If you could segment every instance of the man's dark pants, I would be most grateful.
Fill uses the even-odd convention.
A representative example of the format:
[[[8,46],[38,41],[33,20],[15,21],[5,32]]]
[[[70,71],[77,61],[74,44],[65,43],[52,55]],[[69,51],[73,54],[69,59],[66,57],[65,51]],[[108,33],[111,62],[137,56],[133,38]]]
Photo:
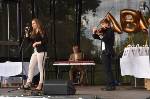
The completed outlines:
[[[104,68],[104,70],[106,78],[106,87],[113,87],[116,85],[113,84],[114,80],[114,78],[112,70],[112,55],[110,54],[108,54],[104,52],[102,54],[102,60]]]

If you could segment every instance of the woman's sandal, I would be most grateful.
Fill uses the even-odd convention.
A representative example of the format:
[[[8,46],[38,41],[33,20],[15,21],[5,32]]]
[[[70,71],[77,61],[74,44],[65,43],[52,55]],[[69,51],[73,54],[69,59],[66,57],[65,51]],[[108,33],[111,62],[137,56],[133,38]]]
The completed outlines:
[[[43,88],[43,83],[39,83],[36,89],[34,90],[41,91]]]
[[[32,83],[28,82],[23,86],[24,87],[22,88],[27,90],[31,89],[31,84]]]

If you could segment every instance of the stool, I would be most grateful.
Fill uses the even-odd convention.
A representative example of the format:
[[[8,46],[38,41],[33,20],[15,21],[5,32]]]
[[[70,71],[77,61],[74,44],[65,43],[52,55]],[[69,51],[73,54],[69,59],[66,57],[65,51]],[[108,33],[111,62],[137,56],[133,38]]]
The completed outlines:
[[[73,80],[74,84],[79,85],[80,84],[81,72],[76,72],[74,75]],[[84,75],[82,84],[87,84],[88,82],[87,71],[85,69],[85,74]]]
[[[76,72],[76,74],[74,74],[73,80],[74,84],[77,84],[77,86],[80,82],[81,73],[80,72]]]

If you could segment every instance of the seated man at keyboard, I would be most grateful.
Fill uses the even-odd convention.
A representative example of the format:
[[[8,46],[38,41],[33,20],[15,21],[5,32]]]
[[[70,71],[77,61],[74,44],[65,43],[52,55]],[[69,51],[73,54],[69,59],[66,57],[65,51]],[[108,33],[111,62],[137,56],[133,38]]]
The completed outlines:
[[[75,82],[75,79],[78,73],[80,78],[79,79],[79,83],[77,84],[82,85],[83,85],[84,81],[83,82],[85,73],[85,67],[83,66],[77,65],[79,66],[74,65],[76,66],[71,66],[71,69],[69,71],[69,79]],[[74,45],[76,46],[73,46],[73,52],[70,56],[69,61],[76,61],[74,62],[80,61],[84,59],[84,55],[83,54],[80,50],[78,45]]]

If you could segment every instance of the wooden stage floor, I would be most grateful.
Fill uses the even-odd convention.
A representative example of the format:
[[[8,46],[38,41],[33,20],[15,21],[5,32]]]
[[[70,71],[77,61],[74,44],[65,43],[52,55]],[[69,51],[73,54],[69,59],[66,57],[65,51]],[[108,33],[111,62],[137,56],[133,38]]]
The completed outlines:
[[[146,98],[150,97],[150,91],[145,90],[147,89],[141,88],[134,88],[131,86],[119,86],[118,85],[117,90],[113,91],[103,91],[100,89],[104,86],[76,86],[76,90],[77,90],[75,95],[66,95],[62,96],[64,95],[54,96],[56,95],[46,96],[45,95],[35,96],[31,95],[31,91],[25,91],[21,89],[15,90],[15,88],[1,88],[0,91],[0,99],[6,99],[4,98],[11,99],[33,99],[31,98],[37,99],[35,98],[40,99],[40,98],[43,99],[148,99]]]

